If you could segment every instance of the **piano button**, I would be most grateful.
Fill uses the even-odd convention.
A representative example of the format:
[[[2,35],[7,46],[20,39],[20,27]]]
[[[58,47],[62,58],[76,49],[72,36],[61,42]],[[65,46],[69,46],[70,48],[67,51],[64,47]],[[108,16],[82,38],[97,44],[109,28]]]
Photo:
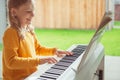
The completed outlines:
[[[51,67],[51,68],[63,70],[65,70],[69,67],[61,66],[55,65]]]
[[[67,67],[71,65],[72,63],[63,62],[59,62],[56,64],[55,65],[63,66]]]
[[[45,73],[40,76],[41,77],[52,79],[56,79],[60,76],[58,75],[57,75],[49,73]]]
[[[65,70],[55,69],[52,68],[48,70],[44,73],[48,73],[58,75],[62,74],[64,71]]]

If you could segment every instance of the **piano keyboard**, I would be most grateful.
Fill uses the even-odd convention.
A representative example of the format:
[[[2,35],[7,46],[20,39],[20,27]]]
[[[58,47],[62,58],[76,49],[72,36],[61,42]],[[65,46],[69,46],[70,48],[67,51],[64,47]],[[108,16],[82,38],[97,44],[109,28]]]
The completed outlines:
[[[35,80],[55,80],[69,67],[81,54],[85,51],[86,47],[86,45],[78,45],[77,47],[72,50],[73,54],[74,55],[68,56],[67,55],[62,58],[59,62],[54,65],[44,73],[41,75],[40,76],[40,77]]]

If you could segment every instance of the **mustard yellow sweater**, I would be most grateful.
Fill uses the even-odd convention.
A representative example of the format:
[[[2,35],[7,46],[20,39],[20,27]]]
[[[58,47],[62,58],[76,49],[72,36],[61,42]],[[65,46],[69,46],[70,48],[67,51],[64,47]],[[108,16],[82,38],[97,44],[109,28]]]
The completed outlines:
[[[47,48],[43,47],[40,45],[39,44],[35,36],[30,34],[29,32],[26,32],[25,37],[23,40],[21,38],[20,40],[17,32],[14,28],[10,27],[5,31],[3,38],[3,48],[4,46],[3,51],[3,80],[22,80],[28,76],[32,73],[36,71],[37,69],[36,67],[39,65],[40,61],[40,59],[36,56],[38,55],[42,55],[46,56],[49,55],[53,55],[53,54],[55,50],[55,48]]]

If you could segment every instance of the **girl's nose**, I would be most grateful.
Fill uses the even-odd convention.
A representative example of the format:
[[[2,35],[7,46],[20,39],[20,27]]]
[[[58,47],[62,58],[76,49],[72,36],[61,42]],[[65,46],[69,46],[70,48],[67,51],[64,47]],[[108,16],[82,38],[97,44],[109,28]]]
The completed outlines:
[[[31,14],[31,15],[33,18],[35,14],[34,10]]]

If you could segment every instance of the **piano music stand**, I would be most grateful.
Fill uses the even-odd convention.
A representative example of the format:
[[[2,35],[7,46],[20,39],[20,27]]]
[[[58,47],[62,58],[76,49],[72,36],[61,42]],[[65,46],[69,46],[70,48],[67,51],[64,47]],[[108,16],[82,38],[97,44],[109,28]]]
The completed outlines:
[[[100,49],[104,47],[100,44],[100,40],[102,36],[105,31],[106,28],[105,27],[106,24],[112,20],[109,16],[105,14],[103,17],[103,18],[98,28],[90,42],[84,54],[80,63],[76,72],[75,80],[104,80],[104,49]]]

